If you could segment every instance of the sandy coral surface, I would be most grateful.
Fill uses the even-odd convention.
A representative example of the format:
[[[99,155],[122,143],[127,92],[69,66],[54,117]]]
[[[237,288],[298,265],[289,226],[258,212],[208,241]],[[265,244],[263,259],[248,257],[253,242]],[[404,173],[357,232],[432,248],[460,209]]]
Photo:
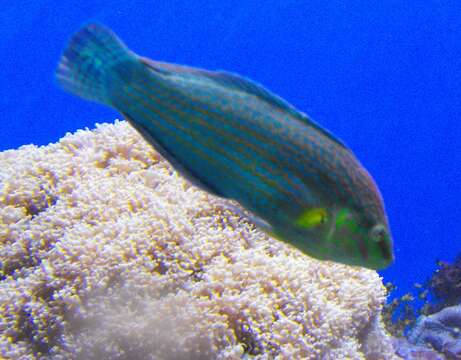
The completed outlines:
[[[179,175],[124,121],[66,135],[57,143],[42,147],[30,145],[0,153],[0,352],[4,358],[19,359],[369,359],[394,359],[390,341],[383,329],[379,315],[386,294],[377,272],[312,259],[297,250],[262,233],[250,222],[232,211],[227,200],[217,198],[193,187]]]

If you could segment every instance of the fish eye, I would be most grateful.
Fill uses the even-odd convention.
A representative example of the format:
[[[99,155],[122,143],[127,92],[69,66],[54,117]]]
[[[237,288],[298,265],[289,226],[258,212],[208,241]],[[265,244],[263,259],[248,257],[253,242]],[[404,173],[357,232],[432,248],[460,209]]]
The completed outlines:
[[[376,225],[371,229],[370,234],[371,239],[376,242],[381,242],[385,241],[386,235],[387,237],[387,232],[384,226],[380,224],[379,224],[377,225]]]

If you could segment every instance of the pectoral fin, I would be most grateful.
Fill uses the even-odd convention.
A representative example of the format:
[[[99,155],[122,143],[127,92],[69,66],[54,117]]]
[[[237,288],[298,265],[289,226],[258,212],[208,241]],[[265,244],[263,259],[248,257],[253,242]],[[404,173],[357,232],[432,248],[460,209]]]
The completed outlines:
[[[272,227],[268,222],[254,214],[247,211],[246,213],[240,208],[232,204],[228,204],[227,207],[228,209],[242,217],[247,219],[258,227],[267,233],[271,233],[273,232],[273,228]]]

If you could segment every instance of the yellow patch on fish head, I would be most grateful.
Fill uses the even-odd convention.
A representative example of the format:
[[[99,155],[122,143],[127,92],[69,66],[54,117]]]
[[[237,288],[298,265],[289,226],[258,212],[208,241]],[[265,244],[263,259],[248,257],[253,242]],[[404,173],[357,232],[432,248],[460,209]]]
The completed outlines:
[[[328,214],[326,208],[312,208],[304,211],[296,220],[296,224],[304,228],[314,228],[318,226],[326,223],[328,219]]]

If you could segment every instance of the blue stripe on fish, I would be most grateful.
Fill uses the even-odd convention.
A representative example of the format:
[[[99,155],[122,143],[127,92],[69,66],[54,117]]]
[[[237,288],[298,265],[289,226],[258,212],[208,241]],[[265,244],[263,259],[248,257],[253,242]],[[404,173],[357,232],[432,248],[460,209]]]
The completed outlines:
[[[182,161],[187,163],[192,162],[188,167],[194,167],[199,169],[203,172],[202,177],[217,178],[221,186],[228,181],[245,184],[250,184],[260,180],[262,175],[253,171],[249,170],[247,166],[236,158],[223,151],[217,142],[210,138],[205,142],[200,138],[203,133],[203,129],[196,131],[189,130],[164,109],[165,104],[154,105],[152,101],[145,103],[153,98],[136,88],[136,94],[130,93],[130,96],[135,96],[136,103],[141,103],[146,107],[138,112],[138,122],[142,119],[150,119],[157,116],[158,122],[151,127],[151,131],[159,133],[157,137],[169,139],[171,144],[169,152],[175,154],[175,149],[185,145],[192,149],[187,161],[183,156]],[[261,186],[261,183],[256,192],[265,192],[265,197],[278,193],[270,187],[272,186]],[[169,129],[170,133],[160,133],[161,129],[167,129],[166,123],[170,124]],[[238,195],[232,193],[228,194],[217,191],[228,197],[235,197]],[[199,150],[202,155],[194,157],[190,156]],[[224,163],[226,168],[216,172]],[[252,191],[251,197],[256,197],[255,191]],[[244,186],[244,191],[250,187]],[[150,120],[145,122],[149,124]],[[232,177],[228,176],[232,173]]]
[[[269,168],[274,165],[254,152],[250,152],[248,148],[244,150],[240,145],[240,138],[238,135],[229,137],[230,133],[218,138],[217,135],[222,134],[222,129],[210,128],[209,123],[200,118],[200,114],[192,109],[191,104],[187,104],[182,108],[176,105],[167,106],[166,103],[171,97],[167,88],[163,89],[165,93],[161,92],[156,92],[152,87],[148,93],[142,87],[148,87],[147,83],[143,86],[134,86],[137,90],[153,100],[152,94],[156,93],[156,99],[161,93],[163,96],[162,101],[155,100],[162,108],[169,107],[163,110],[171,110],[170,114],[165,112],[165,116],[170,116],[183,118],[187,115],[188,123],[188,129],[192,130],[196,129],[195,135],[195,139],[204,140],[208,141],[205,146],[226,157],[236,163],[238,171],[246,171],[251,174],[254,178],[260,178],[252,181],[253,185],[257,180],[259,186],[264,186],[261,181],[267,186],[274,188],[271,192],[280,193],[284,193],[288,196],[295,202],[299,201],[299,193],[291,194],[287,191],[287,185],[293,185],[293,181],[289,178],[282,176],[283,172],[278,171],[278,175],[274,174],[273,170]],[[255,165],[250,171],[248,165],[250,159]],[[184,127],[184,121],[180,121],[177,126]],[[235,150],[233,152],[225,151],[222,148]],[[300,184],[303,188],[302,190],[306,193],[305,186]],[[192,126],[199,123],[203,126]],[[149,106],[154,105],[150,101]],[[225,147],[226,144],[230,146]]]
[[[270,154],[261,150],[260,144],[254,144],[241,136],[242,132],[232,127],[233,123],[231,122],[229,117],[225,118],[225,113],[215,114],[214,118],[218,120],[218,127],[212,127],[212,121],[211,112],[204,112],[200,103],[190,101],[186,104],[184,98],[179,99],[172,90],[165,87],[159,91],[159,86],[153,87],[146,83],[142,86],[149,90],[149,94],[156,93],[156,97],[163,101],[174,100],[174,105],[171,105],[175,112],[182,112],[182,115],[191,116],[188,119],[191,125],[195,123],[200,123],[205,127],[200,127],[200,133],[204,135],[207,131],[211,133],[211,138],[216,138],[216,135],[221,135],[220,142],[232,144],[231,149],[240,150],[239,156],[242,155],[248,160],[256,158],[256,162],[262,165],[257,169],[261,172],[269,172],[273,175],[275,170],[274,167],[279,160],[274,157],[270,158]],[[297,185],[293,178],[286,176],[285,164],[284,171],[280,174],[283,178],[278,191],[285,191],[284,187],[291,185],[298,188],[302,192],[306,192],[305,186],[299,181]],[[233,133],[225,133],[230,130]],[[283,144],[277,144],[280,148]],[[266,167],[272,164],[271,168]],[[250,153],[250,148],[254,151]],[[265,141],[270,140],[266,137]],[[183,107],[178,105],[182,103]]]

